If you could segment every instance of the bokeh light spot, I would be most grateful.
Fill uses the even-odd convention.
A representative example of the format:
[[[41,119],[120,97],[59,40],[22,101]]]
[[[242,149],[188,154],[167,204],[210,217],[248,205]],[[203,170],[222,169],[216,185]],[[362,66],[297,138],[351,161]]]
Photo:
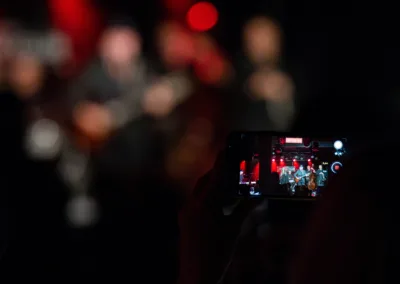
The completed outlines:
[[[196,31],[202,32],[207,31],[211,29],[215,26],[218,21],[218,12],[214,5],[208,2],[199,2],[190,8],[187,14],[187,22],[190,28]]]

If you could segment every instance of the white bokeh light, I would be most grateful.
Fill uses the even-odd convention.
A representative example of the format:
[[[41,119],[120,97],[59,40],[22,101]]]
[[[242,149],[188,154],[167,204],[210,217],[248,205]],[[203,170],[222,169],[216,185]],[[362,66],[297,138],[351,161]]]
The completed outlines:
[[[67,205],[66,210],[67,219],[70,226],[79,228],[86,227],[93,225],[97,222],[98,218],[98,207],[96,201],[92,198],[86,195],[77,195],[70,200]]]
[[[62,133],[60,128],[57,123],[49,119],[39,119],[33,123],[30,127],[27,132],[26,141],[26,149],[27,153],[31,158],[44,160],[51,159],[55,158],[60,152],[62,144]]]
[[[343,142],[339,140],[335,141],[333,145],[336,150],[339,150],[343,148]]]

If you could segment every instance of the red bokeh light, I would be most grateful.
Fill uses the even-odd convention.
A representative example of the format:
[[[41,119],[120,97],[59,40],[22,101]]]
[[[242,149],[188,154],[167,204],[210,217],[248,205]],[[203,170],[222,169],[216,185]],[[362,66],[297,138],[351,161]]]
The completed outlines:
[[[311,162],[311,159],[308,159],[308,162]]]
[[[281,162],[283,162],[283,159],[280,159]]]
[[[334,169],[335,167],[335,170],[339,170],[340,168],[340,166],[339,165],[335,165]]]
[[[196,31],[202,32],[207,31],[214,27],[218,21],[218,12],[214,5],[208,2],[199,2],[192,6],[189,10],[187,14],[187,22],[190,28]]]
[[[272,162],[275,162],[275,159],[272,159]]]
[[[295,160],[297,159],[293,159],[293,162],[297,161]]]

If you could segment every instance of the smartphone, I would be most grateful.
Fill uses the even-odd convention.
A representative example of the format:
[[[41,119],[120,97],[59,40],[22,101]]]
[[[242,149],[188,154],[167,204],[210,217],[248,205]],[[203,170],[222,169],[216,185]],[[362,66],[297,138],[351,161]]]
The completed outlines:
[[[264,132],[235,132],[230,135],[227,144],[227,150],[229,170],[229,187],[235,189],[233,193],[238,196],[248,196],[255,197],[260,196],[315,198],[322,196],[326,187],[333,176],[339,173],[345,165],[349,155],[349,147],[348,138],[339,136],[323,137],[309,137],[297,135],[290,133]]]

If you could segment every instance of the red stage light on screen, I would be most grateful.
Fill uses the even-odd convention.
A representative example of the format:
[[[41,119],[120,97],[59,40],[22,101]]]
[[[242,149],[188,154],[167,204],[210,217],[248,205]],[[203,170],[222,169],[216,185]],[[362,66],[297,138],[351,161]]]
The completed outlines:
[[[296,159],[293,159],[293,162],[296,162]]]
[[[272,159],[272,162],[275,162],[275,159]]]
[[[186,16],[187,22],[191,29],[196,31],[203,32],[207,31],[214,27],[218,21],[218,12],[214,5],[208,2],[198,2],[190,8]]]
[[[280,159],[281,162],[283,162],[283,159]]]
[[[308,159],[308,162],[311,162],[311,159]]]

